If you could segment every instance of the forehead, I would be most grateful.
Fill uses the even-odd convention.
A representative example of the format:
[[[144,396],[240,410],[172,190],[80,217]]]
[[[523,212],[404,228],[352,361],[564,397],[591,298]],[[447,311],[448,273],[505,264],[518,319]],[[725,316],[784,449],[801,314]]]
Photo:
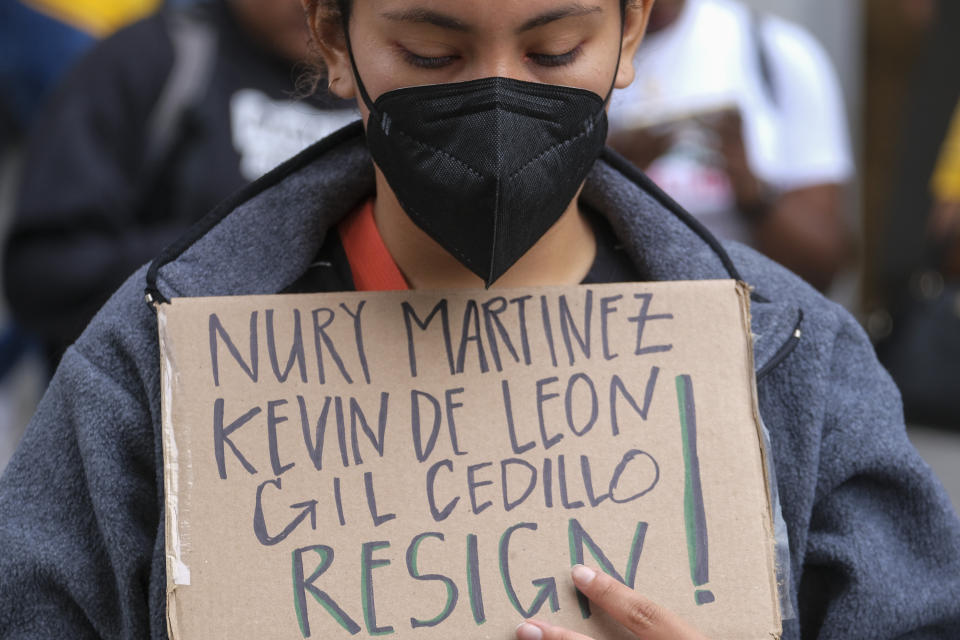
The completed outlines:
[[[504,26],[536,26],[536,20],[562,17],[573,19],[601,15],[619,10],[621,0],[354,0],[355,7],[362,6],[380,17],[408,22],[443,23],[439,25],[466,30],[492,28]]]

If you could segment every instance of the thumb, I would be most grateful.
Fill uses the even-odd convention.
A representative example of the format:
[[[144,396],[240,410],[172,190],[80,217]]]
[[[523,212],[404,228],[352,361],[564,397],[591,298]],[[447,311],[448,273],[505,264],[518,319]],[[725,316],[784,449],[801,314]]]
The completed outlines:
[[[572,570],[573,580],[578,589],[594,603],[609,614],[641,640],[706,640],[704,636],[673,613],[602,572],[578,564]]]

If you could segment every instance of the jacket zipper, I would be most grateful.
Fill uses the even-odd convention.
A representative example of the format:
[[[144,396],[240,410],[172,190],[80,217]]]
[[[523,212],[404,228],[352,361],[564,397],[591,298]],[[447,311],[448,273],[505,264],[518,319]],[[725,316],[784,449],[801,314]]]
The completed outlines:
[[[800,309],[798,320],[794,330],[789,339],[784,343],[767,364],[766,363],[756,375],[757,382],[764,378],[789,357],[798,346],[803,334],[802,330],[802,326],[804,318],[804,313]]]

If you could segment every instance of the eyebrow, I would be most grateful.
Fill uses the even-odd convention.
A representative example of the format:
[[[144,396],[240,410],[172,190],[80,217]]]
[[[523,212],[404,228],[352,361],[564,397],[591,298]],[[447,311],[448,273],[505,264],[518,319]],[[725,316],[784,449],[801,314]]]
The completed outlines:
[[[604,8],[595,5],[591,6],[585,5],[578,3],[572,3],[567,6],[546,12],[527,21],[517,29],[517,33],[521,33],[529,31],[563,19],[574,17],[580,17],[588,15],[602,13]]]
[[[394,21],[433,25],[445,29],[462,32],[468,32],[473,31],[472,27],[460,20],[451,16],[425,8],[412,8],[407,10],[397,11],[390,11],[382,13],[382,17]]]
[[[461,32],[471,32],[475,29],[468,24],[452,16],[426,8],[412,8],[404,10],[383,12],[381,16],[391,21],[433,25],[444,29]],[[566,18],[579,17],[603,12],[603,8],[599,6],[591,6],[575,2],[566,6],[549,11],[529,19],[516,30],[517,33],[523,33]]]

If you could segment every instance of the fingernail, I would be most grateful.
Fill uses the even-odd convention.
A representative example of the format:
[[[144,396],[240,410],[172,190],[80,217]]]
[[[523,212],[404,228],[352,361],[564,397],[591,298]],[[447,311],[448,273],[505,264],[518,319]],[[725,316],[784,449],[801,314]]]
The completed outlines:
[[[541,640],[543,636],[542,630],[538,627],[527,622],[523,622],[516,628],[516,635],[519,640]]]
[[[594,570],[582,565],[577,565],[572,568],[572,577],[576,586],[587,586],[593,581],[596,576],[596,572]]]

